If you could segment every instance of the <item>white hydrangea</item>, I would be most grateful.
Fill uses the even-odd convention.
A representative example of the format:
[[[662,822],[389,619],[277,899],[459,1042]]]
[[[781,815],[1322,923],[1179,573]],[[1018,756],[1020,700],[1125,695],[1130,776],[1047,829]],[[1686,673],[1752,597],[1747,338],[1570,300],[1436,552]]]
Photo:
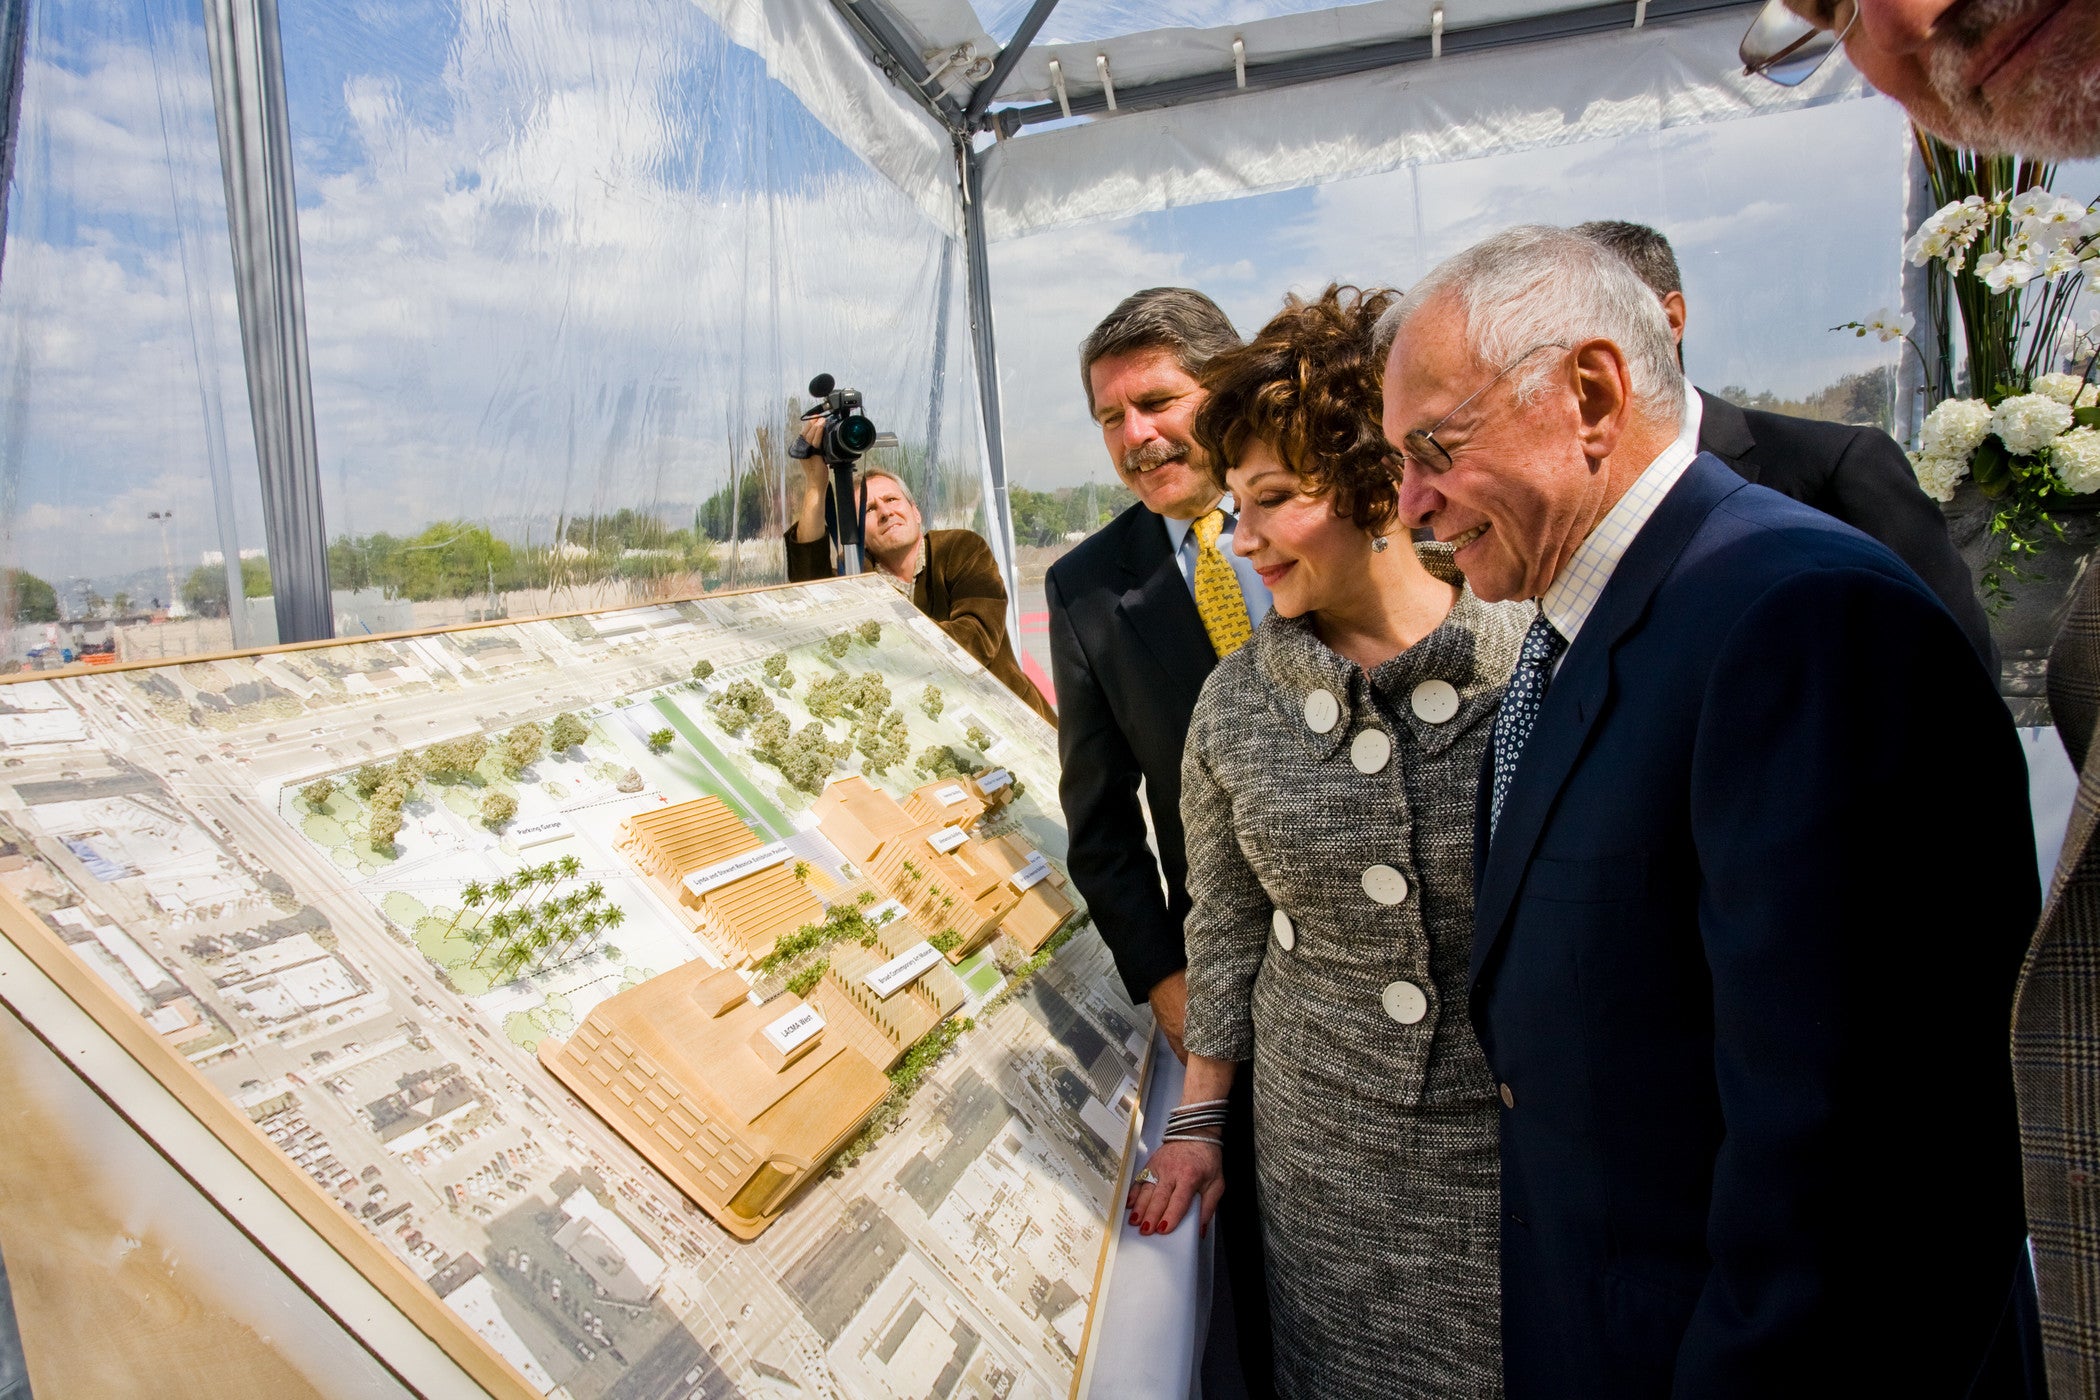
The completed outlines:
[[[2000,404],[1990,418],[1989,428],[2013,455],[2031,456],[2049,446],[2072,426],[2073,415],[2071,407],[2039,394],[2031,393],[2008,398]]]
[[[1965,461],[1991,431],[1992,411],[1985,402],[1974,399],[1948,399],[1936,406],[1926,418],[1921,428],[1921,455],[1930,458]]]
[[[2037,377],[2030,390],[2063,405],[2075,407],[2090,407],[2100,402],[2100,387],[2086,382],[2082,376],[2063,373],[2051,373]]]
[[[1968,462],[1966,456],[1958,458],[1912,453],[1909,458],[1920,487],[1933,500],[1943,503],[1953,500],[1957,485],[1968,474]]]
[[[2051,449],[2051,466],[2066,490],[2079,494],[2100,490],[2100,431],[2087,427],[2078,427],[2057,439]]]

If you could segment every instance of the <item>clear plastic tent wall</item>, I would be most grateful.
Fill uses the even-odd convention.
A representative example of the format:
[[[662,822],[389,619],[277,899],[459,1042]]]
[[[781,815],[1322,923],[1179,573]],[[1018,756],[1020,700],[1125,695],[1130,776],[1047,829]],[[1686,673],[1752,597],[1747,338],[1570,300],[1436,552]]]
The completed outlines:
[[[622,602],[781,579],[789,462],[781,452],[813,373],[859,389],[935,524],[982,524],[987,482],[968,340],[963,253],[941,143],[900,119],[901,103],[850,106],[854,85],[801,81],[832,124],[892,153],[884,173],[847,145],[748,48],[755,11],[724,8],[720,18],[683,1],[376,6],[328,1],[280,9],[317,446],[338,631],[349,633]],[[30,15],[0,289],[0,564],[9,570],[7,660],[49,664],[82,647],[130,657],[191,654],[275,639],[207,47],[195,0],[34,0]]]

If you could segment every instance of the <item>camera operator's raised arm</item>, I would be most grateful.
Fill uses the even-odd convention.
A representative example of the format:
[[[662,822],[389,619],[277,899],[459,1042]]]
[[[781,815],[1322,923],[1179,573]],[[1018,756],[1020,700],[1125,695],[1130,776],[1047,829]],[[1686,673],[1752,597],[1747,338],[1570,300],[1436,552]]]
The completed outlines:
[[[797,460],[801,475],[792,487],[792,524],[786,541],[789,581],[798,582],[833,576],[826,517],[826,501],[830,484],[828,465],[818,451],[825,426],[821,419],[809,419],[801,424],[800,439],[811,451]]]

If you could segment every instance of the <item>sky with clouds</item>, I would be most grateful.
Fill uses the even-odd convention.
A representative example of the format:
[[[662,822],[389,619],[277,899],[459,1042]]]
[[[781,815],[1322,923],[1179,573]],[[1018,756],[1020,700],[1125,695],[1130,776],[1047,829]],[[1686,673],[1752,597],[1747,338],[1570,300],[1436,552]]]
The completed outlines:
[[[960,251],[687,0],[308,0],[282,7],[318,440],[330,533],[411,532],[439,518],[481,520],[514,539],[548,539],[557,518],[632,506],[682,524],[818,369],[863,388],[878,421],[967,465],[979,458]],[[991,267],[1013,481],[1042,489],[1110,477],[1075,378],[1077,341],[1126,292],[1162,282],[1202,286],[1250,331],[1292,290],[1315,291],[1330,279],[1404,285],[1452,250],[1509,222],[1625,217],[1656,224],[1677,244],[1693,306],[1690,366],[1697,380],[1798,394],[1891,359],[1886,347],[1824,330],[1896,301],[1907,134],[1892,105],[1879,101],[1431,167],[1038,235],[994,246]],[[0,558],[56,579],[158,568],[163,534],[148,512],[174,511],[168,548],[178,578],[223,540],[260,545],[261,521],[202,29],[186,0],[42,0],[34,6],[0,291]],[[1152,20],[1213,23],[1296,0],[1168,0]],[[1069,0],[1057,13],[1073,35],[1124,13],[1113,0]],[[2091,168],[2058,185],[2084,195]]]

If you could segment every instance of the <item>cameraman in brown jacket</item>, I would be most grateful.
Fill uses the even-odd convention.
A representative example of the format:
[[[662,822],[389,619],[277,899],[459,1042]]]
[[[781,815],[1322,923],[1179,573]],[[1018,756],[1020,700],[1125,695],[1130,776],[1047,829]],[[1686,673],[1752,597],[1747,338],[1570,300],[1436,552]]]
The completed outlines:
[[[1006,626],[1008,592],[988,542],[972,531],[956,529],[926,531],[920,512],[902,479],[878,468],[866,468],[860,478],[865,499],[864,550],[871,568],[910,596],[914,605],[1054,727],[1057,715],[1035,684],[1022,671]],[[820,454],[798,459],[802,477],[796,485],[795,517],[785,536],[787,574],[792,583],[835,577],[837,572],[825,522],[830,471]],[[814,419],[804,427],[803,438],[815,447],[824,424]]]

